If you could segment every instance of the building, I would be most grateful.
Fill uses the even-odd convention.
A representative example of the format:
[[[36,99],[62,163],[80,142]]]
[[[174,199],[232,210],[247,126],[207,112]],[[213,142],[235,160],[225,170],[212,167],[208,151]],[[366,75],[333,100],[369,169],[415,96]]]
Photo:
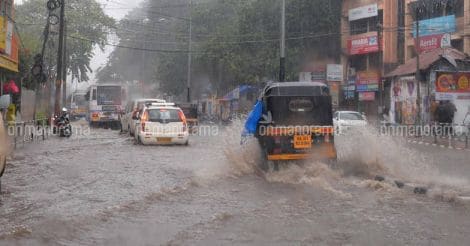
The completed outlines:
[[[0,0],[0,73],[2,77],[10,73],[18,73],[18,38],[17,34],[15,30],[14,17],[14,0]],[[6,79],[2,78],[1,80],[3,81]]]
[[[447,1],[434,1],[433,5],[418,6],[421,12],[418,16],[420,29],[419,33],[420,39],[420,43],[419,48],[420,52],[424,52],[443,47],[451,47],[465,53],[470,53],[470,1],[466,0],[449,0]],[[404,15],[400,15],[399,18],[403,19],[405,23],[405,50],[405,61],[410,59],[416,56],[416,49],[415,44],[417,31],[414,24],[416,20],[415,10],[419,1],[415,0],[406,0],[405,4]]]
[[[383,96],[381,79],[386,72],[390,71],[399,64],[403,52],[400,46],[400,37],[399,32],[389,31],[396,29],[400,25],[399,20],[400,11],[403,7],[403,1],[399,0],[344,0],[342,4],[342,16],[341,25],[342,41],[342,55],[341,59],[346,77],[343,86],[344,103],[357,107],[357,110],[363,111],[372,116],[376,116],[382,104]]]
[[[428,52],[443,52],[435,50],[446,48],[452,48],[463,54],[470,54],[470,0],[343,0],[342,8],[341,32],[342,54],[341,62],[345,73],[345,79],[343,83],[343,105],[351,105],[358,110],[372,116],[390,109],[393,91],[392,85],[395,78],[386,75],[397,75],[395,69],[402,64],[412,64],[418,53],[422,55]],[[431,66],[421,71],[425,73],[421,80],[424,88],[433,88],[436,78],[432,77],[433,73],[427,73],[435,68]],[[430,106],[430,99],[436,91],[431,90],[426,96],[421,97],[424,101],[419,104],[422,108],[421,112],[429,111],[426,107]],[[406,74],[407,85],[416,73],[416,67],[412,74]],[[451,66],[461,69],[466,66]],[[449,64],[441,64],[444,69]],[[418,19],[420,25],[415,25]],[[417,83],[415,78],[414,82],[416,87]],[[414,44],[419,43],[419,48]],[[436,63],[440,59],[435,58]]]

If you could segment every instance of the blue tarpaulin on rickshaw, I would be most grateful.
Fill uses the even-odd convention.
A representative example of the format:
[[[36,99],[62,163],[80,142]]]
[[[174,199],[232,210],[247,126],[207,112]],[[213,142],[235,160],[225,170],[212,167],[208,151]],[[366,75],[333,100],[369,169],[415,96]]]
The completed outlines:
[[[262,116],[263,110],[263,102],[259,99],[254,106],[247,119],[245,123],[244,128],[242,135],[243,136],[253,135],[256,133],[257,125]]]

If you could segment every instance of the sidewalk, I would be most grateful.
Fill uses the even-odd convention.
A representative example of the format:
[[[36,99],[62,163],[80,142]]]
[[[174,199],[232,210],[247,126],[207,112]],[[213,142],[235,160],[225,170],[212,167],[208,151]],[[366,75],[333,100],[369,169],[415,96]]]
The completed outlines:
[[[411,136],[406,138],[409,143],[422,144],[427,146],[431,146],[460,150],[466,150],[470,151],[470,136],[467,137],[463,136],[459,138],[457,137],[437,137],[429,136],[413,137]]]

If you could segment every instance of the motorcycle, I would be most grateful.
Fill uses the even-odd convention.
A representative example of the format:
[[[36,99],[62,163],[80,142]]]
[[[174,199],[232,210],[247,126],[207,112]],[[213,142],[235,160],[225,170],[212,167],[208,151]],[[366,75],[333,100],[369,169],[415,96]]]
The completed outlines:
[[[71,127],[69,115],[66,108],[64,108],[63,107],[61,116],[59,117],[56,116],[54,120],[54,134],[56,134],[58,133],[60,137],[71,137],[72,133],[72,127]]]

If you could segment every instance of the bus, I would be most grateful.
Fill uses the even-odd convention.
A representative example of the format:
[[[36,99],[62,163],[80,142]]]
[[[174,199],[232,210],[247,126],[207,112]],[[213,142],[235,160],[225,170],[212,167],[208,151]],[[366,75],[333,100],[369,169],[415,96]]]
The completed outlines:
[[[86,118],[88,113],[88,103],[86,99],[86,91],[77,91],[73,93],[72,94],[70,100],[70,118],[73,120],[81,119],[82,118]]]
[[[120,129],[120,115],[122,111],[126,104],[126,91],[125,86],[118,83],[114,84],[98,84],[90,86],[86,94],[86,98],[88,99],[88,115],[87,119],[91,127],[103,127],[107,128],[110,127],[114,129]]]

